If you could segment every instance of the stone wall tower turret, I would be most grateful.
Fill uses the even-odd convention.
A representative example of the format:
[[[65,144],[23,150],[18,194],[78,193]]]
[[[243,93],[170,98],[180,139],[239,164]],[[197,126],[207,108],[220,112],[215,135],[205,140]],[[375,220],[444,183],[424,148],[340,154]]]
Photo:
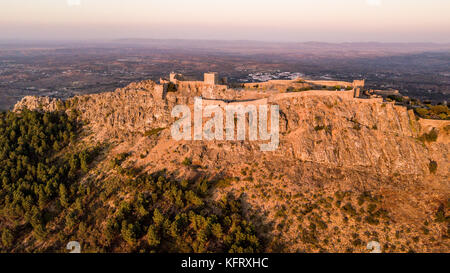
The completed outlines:
[[[204,74],[204,82],[205,84],[214,85],[218,85],[219,83],[219,77],[217,72],[209,72]]]

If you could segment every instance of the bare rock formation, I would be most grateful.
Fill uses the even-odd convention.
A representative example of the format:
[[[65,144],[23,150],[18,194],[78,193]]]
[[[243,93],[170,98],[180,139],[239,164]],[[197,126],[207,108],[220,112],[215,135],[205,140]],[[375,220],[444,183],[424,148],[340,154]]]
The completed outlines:
[[[294,206],[289,198],[300,193],[312,191],[311,196],[320,190],[331,195],[336,191],[375,191],[387,197],[380,206],[391,214],[390,224],[396,226],[388,232],[382,227],[364,227],[367,232],[373,231],[393,237],[396,229],[403,229],[405,225],[411,225],[419,233],[425,219],[431,219],[434,212],[450,195],[449,163],[450,147],[450,121],[418,120],[413,113],[405,108],[377,99],[364,100],[353,98],[352,91],[333,92],[321,91],[310,91],[291,94],[249,91],[245,93],[234,90],[218,90],[212,94],[223,103],[236,100],[248,103],[259,103],[261,99],[280,106],[281,117],[280,126],[281,131],[279,148],[273,152],[262,152],[259,148],[259,142],[243,141],[176,141],[171,138],[170,127],[174,120],[171,116],[171,109],[178,104],[193,105],[193,97],[208,91],[192,87],[168,93],[162,98],[160,86],[150,81],[132,84],[114,92],[76,97],[66,101],[64,109],[69,113],[76,112],[85,126],[88,141],[118,142],[111,153],[132,152],[128,162],[147,171],[158,171],[164,169],[181,177],[194,177],[202,173],[214,178],[239,178],[228,188],[217,192],[218,196],[230,191],[244,194],[249,207],[277,223],[275,212],[281,208]],[[63,103],[53,99],[26,97],[15,106],[15,111],[25,108],[49,111],[60,109]],[[302,221],[293,216],[290,231],[279,234],[282,241],[290,242],[294,249],[304,246],[295,229]],[[338,212],[327,216],[330,222],[344,227],[342,232],[349,238],[362,224],[355,222],[351,225],[342,221]],[[441,241],[433,243],[420,243],[417,247],[424,251],[448,251],[449,245]],[[437,133],[437,138],[431,142],[423,141],[420,137],[433,131]],[[344,251],[350,244],[349,240],[335,245],[335,251]],[[190,158],[195,168],[181,164],[184,158]],[[446,234],[441,226],[436,226],[436,234]],[[273,192],[283,192],[283,198]],[[327,233],[327,238],[335,235]]]
[[[449,150],[449,140],[448,121],[436,121],[418,120],[403,107],[377,101],[354,99],[343,92],[309,91],[292,94],[277,94],[268,96],[269,101],[279,104],[282,115],[281,128],[282,132],[280,148],[270,156],[281,155],[287,160],[301,161],[360,172],[370,172],[377,175],[408,175],[414,177],[423,177],[428,175],[428,166],[430,161],[436,161],[438,165],[438,174],[448,178],[449,172],[448,158]],[[146,132],[159,128],[168,128],[174,121],[170,114],[173,107],[179,104],[193,105],[193,95],[188,92],[169,92],[164,100],[156,89],[157,85],[152,80],[133,84],[113,92],[75,97],[66,102],[67,110],[77,112],[81,120],[88,124],[88,128],[98,140],[118,139],[125,140],[129,138],[145,136]],[[26,97],[13,108],[17,111],[23,107],[53,111],[61,107],[62,102],[48,98]],[[438,131],[438,138],[435,143],[425,144],[418,140],[419,136],[434,129]],[[221,98],[238,97],[234,91],[223,91]],[[251,148],[252,144],[247,141],[241,144],[250,149],[252,155],[261,153]],[[218,143],[205,141],[200,143],[213,150]],[[234,149],[230,149],[230,156],[224,155],[225,158],[233,158]],[[252,102],[245,101],[245,97],[241,94],[239,99],[251,104]],[[185,143],[182,145],[195,145],[198,143]]]

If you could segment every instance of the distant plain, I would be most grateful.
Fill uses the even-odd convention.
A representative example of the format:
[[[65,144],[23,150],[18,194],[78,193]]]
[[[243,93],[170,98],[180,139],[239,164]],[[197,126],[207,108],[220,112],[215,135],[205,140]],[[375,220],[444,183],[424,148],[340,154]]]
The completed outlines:
[[[299,72],[310,78],[328,78],[340,80],[366,79],[367,88],[397,89],[404,95],[437,103],[450,100],[450,44],[418,43],[414,44],[392,43],[344,43],[336,44],[312,42],[306,43],[284,43],[249,41],[125,39],[107,42],[75,42],[71,41],[45,42],[7,41],[0,42],[0,110],[10,109],[19,100],[26,95],[51,96],[65,99],[76,95],[110,91],[125,86],[131,82],[149,79],[156,80],[172,71],[200,78],[205,71],[217,71],[231,82],[241,82],[248,74],[261,72],[270,73],[278,71]]]

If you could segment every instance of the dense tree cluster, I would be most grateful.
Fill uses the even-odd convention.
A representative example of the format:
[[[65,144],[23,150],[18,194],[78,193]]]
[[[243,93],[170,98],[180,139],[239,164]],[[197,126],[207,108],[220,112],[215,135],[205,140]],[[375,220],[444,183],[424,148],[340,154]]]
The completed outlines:
[[[105,237],[106,247],[113,247],[125,241],[131,249],[143,249],[153,252],[257,252],[263,249],[252,224],[243,218],[242,213],[241,201],[230,196],[224,197],[219,202],[208,201],[210,187],[215,187],[215,183],[202,179],[192,182],[185,180],[180,182],[167,178],[165,174],[139,176],[131,181],[131,187],[140,189],[131,201],[123,201],[108,220],[103,233]]]
[[[113,173],[109,178],[86,182],[86,176],[99,152],[98,148],[81,148],[75,141],[78,128],[74,119],[62,112],[45,113],[25,110],[20,113],[0,113],[0,251],[63,251],[69,239],[82,242],[84,251],[138,251],[161,252],[257,252],[262,250],[262,244],[253,226],[243,216],[240,200],[230,196],[217,201],[212,200],[211,187],[216,187],[216,183],[201,179],[189,182],[172,179],[164,172],[150,175],[142,174],[140,170],[124,166],[130,154],[123,153],[114,158],[104,171]]]
[[[416,106],[414,109],[415,113],[420,117],[426,119],[427,119],[450,120],[450,110],[447,105],[441,105],[419,104],[419,107]]]
[[[25,110],[20,113],[9,112],[0,114],[0,209],[2,240],[3,247],[8,248],[12,246],[16,232],[28,233],[32,230],[35,239],[43,239],[47,234],[45,224],[52,219],[52,214],[61,209],[68,206],[71,201],[71,184],[77,177],[80,172],[86,172],[92,156],[88,150],[73,154],[69,153],[59,157],[55,155],[69,144],[76,136],[76,124],[74,119],[70,118],[64,113],[43,113]]]

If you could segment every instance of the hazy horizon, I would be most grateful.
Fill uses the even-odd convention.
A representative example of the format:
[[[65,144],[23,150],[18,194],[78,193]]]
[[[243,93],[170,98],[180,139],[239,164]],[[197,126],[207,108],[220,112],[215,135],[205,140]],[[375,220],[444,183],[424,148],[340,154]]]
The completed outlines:
[[[83,44],[93,44],[97,43],[102,44],[126,42],[137,42],[135,43],[154,41],[170,41],[203,42],[243,42],[267,44],[327,44],[332,45],[355,44],[369,44],[392,45],[398,44],[399,45],[405,44],[416,45],[450,45],[450,42],[435,42],[431,41],[415,42],[416,41],[408,42],[409,41],[390,42],[370,40],[364,41],[344,41],[332,42],[316,40],[293,41],[273,40],[243,39],[233,39],[219,38],[215,39],[199,38],[147,38],[125,37],[118,38],[93,38],[87,39],[77,38],[73,39],[67,38],[68,39],[45,38],[28,39],[24,38],[0,38],[0,43],[9,43],[24,42],[32,44],[47,43],[67,43],[69,42]]]
[[[130,0],[125,2],[117,0],[44,0],[37,1],[25,0],[5,0],[0,2],[0,40],[87,40],[152,39],[211,40],[237,40],[283,42],[316,42],[339,43],[347,42],[418,43],[450,43],[450,1],[442,0],[341,0],[283,0],[273,1],[263,0],[231,1],[193,0],[156,1]]]

